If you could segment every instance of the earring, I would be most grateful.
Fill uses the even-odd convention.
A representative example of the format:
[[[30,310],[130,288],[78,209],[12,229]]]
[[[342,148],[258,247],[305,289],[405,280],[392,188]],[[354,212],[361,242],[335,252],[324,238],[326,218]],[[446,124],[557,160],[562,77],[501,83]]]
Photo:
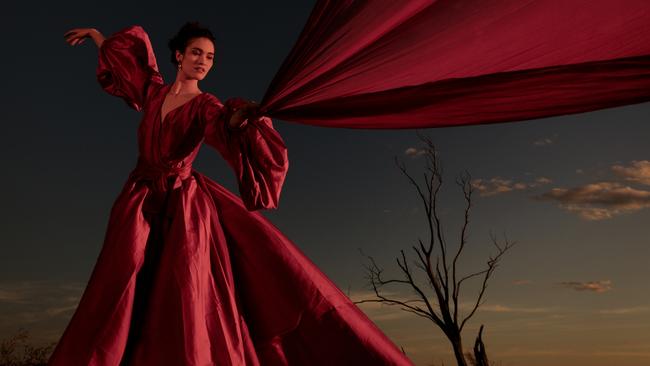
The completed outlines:
[[[181,64],[179,61],[177,68],[179,69],[177,70],[181,70],[182,69]]]

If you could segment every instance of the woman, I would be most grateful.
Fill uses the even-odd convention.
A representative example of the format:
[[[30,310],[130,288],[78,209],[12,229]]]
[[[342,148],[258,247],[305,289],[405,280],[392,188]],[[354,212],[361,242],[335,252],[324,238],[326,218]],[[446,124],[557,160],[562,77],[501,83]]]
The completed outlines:
[[[256,210],[276,208],[288,168],[287,149],[270,118],[258,115],[258,104],[234,97],[223,103],[214,95],[200,91],[198,84],[210,71],[215,53],[214,38],[209,30],[195,22],[186,24],[169,43],[173,62],[178,68],[175,82],[164,84],[148,36],[141,26],[129,26],[105,39],[96,29],[73,29],[65,34],[66,41],[74,47],[90,37],[99,48],[97,78],[105,92],[123,98],[129,106],[143,113],[138,130],[139,158],[112,208],[104,244],[77,309],[49,361],[49,365],[407,365],[413,364],[293,243]],[[203,140],[219,151],[236,173],[241,199],[191,167]]]

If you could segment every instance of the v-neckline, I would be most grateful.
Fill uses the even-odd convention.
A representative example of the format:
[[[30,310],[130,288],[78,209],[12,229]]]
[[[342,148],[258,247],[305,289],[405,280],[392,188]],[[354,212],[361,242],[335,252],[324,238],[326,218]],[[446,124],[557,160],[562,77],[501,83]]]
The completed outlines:
[[[159,109],[160,119],[160,124],[163,125],[167,117],[173,112],[191,102],[195,99],[203,94],[203,92],[199,93],[180,105],[168,111],[165,115],[164,117],[162,114],[162,110],[167,94],[171,88],[172,84],[168,84],[165,89],[166,89],[163,94],[162,101]]]

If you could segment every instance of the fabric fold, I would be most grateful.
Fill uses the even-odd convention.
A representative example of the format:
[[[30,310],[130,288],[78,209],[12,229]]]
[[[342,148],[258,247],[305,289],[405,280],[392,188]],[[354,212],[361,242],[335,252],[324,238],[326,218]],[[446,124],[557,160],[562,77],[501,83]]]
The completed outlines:
[[[289,166],[287,148],[279,134],[273,127],[272,119],[264,116],[248,121],[240,128],[229,128],[229,121],[234,110],[244,104],[244,100],[240,98],[231,98],[222,103],[215,97],[209,97],[202,113],[203,122],[205,126],[205,142],[209,145],[218,150],[235,172],[241,197],[249,210],[268,209],[273,209],[278,207],[280,196]]]
[[[269,116],[293,122],[327,127],[381,129],[423,128],[519,121],[590,111],[650,101],[650,10],[645,0],[603,1],[578,0],[561,2],[541,0],[505,0],[496,2],[477,0],[336,1],[318,0],[301,34],[267,89],[260,109]]]
[[[128,106],[138,111],[142,110],[151,83],[163,84],[163,79],[158,69],[156,59],[147,34],[141,26],[134,25],[123,29],[106,38],[98,50],[98,65],[96,71],[96,77],[101,87],[109,94],[122,98]]]

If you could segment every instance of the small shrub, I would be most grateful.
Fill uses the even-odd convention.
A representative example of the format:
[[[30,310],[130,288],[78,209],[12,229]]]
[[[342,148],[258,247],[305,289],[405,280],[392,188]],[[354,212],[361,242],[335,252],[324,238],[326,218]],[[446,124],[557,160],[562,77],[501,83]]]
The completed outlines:
[[[18,333],[4,340],[0,341],[0,366],[46,366],[50,354],[56,344],[56,342],[43,346],[35,346],[29,343],[29,332],[21,328]]]

